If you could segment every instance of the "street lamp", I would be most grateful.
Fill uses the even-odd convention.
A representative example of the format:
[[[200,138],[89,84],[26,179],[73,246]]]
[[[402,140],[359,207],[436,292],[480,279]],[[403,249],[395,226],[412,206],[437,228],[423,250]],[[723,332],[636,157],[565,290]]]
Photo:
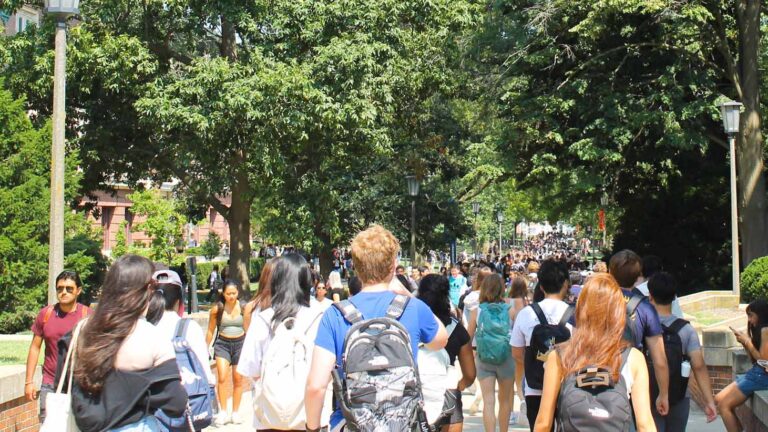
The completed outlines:
[[[66,78],[66,40],[67,20],[72,16],[79,14],[79,0],[45,0],[45,12],[56,20],[54,72],[53,107],[53,113],[51,185],[49,243],[49,270],[48,303],[53,305],[57,300],[55,285],[55,278],[64,268],[64,212],[65,204],[64,200],[65,162],[65,100]]]
[[[498,210],[496,216],[497,221],[499,226],[499,254],[501,257],[502,253],[502,224],[504,220],[504,214],[502,210]]]
[[[732,288],[735,295],[740,299],[740,270],[738,224],[738,216],[736,166],[736,135],[739,131],[740,123],[740,113],[741,103],[730,101],[720,105],[724,131],[728,135],[730,156],[730,181],[731,203],[731,221],[732,253]]]
[[[474,252],[474,257],[477,258],[477,252],[479,241],[478,239],[477,218],[480,211],[480,203],[476,201],[475,200],[472,204],[473,211],[474,217],[475,241]]]
[[[412,197],[411,216],[411,230],[410,253],[411,267],[415,266],[416,251],[415,246],[416,206],[416,199],[419,193],[420,182],[417,177],[413,175],[406,176],[408,194]]]

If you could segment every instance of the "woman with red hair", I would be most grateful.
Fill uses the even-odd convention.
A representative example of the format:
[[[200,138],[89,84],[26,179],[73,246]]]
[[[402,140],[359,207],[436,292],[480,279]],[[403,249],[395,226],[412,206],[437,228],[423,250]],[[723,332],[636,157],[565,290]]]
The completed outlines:
[[[624,339],[626,316],[626,305],[620,288],[613,277],[606,273],[598,273],[591,276],[584,285],[577,302],[575,314],[576,322],[571,338],[551,353],[546,361],[541,406],[533,431],[546,432],[553,430],[556,409],[564,409],[556,406],[562,383],[569,377],[588,367],[598,367],[609,371],[613,383],[619,383],[623,378],[628,394],[631,398],[638,432],[656,432],[651,411],[649,389],[649,374],[643,354]],[[590,430],[600,430],[598,420],[594,424]]]

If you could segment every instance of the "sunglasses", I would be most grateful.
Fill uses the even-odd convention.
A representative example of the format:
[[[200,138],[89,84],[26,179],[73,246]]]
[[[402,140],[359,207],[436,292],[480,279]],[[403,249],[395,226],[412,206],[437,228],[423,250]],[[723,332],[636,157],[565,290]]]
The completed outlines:
[[[70,286],[64,287],[58,287],[57,285],[56,290],[57,294],[60,294],[66,290],[67,293],[69,294],[73,294],[75,290],[75,288]]]

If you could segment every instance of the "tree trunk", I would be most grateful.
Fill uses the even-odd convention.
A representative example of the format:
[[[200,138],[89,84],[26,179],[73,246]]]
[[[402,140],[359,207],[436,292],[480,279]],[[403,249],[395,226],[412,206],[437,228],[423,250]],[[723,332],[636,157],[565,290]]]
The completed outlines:
[[[247,173],[241,172],[247,166],[243,163],[235,166],[239,168],[240,172],[236,171],[232,192],[231,203],[228,220],[230,231],[230,255],[229,272],[230,278],[238,280],[243,288],[241,298],[250,298],[249,279],[249,264],[251,252],[250,233],[250,212],[253,198],[248,181]]]
[[[319,240],[321,244],[318,252],[320,271],[321,278],[326,280],[332,268],[333,256],[330,236],[319,226],[315,226],[314,231],[315,238]]]
[[[759,59],[760,24],[760,0],[739,0],[738,5],[738,22],[741,54],[740,59],[741,83],[743,94],[744,111],[741,118],[740,134],[737,141],[738,198],[740,222],[741,259],[743,268],[754,259],[768,254],[768,220],[766,216],[766,191],[764,175],[763,142],[761,123],[759,88],[760,84]]]
[[[221,27],[222,36],[220,48],[220,54],[231,62],[237,61],[237,39],[236,30],[233,24],[226,16],[222,15],[221,18]]]

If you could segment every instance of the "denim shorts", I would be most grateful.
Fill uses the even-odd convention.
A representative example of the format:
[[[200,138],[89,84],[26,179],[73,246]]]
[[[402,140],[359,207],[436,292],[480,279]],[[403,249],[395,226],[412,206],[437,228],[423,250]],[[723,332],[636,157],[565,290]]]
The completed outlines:
[[[747,397],[749,397],[756,391],[764,390],[768,389],[768,372],[762,367],[756,364],[752,368],[747,371],[747,373],[741,376],[737,377],[736,381],[738,389]]]
[[[162,430],[159,425],[158,420],[154,416],[150,415],[144,417],[140,420],[136,422],[110,430],[110,432],[161,432]]]

